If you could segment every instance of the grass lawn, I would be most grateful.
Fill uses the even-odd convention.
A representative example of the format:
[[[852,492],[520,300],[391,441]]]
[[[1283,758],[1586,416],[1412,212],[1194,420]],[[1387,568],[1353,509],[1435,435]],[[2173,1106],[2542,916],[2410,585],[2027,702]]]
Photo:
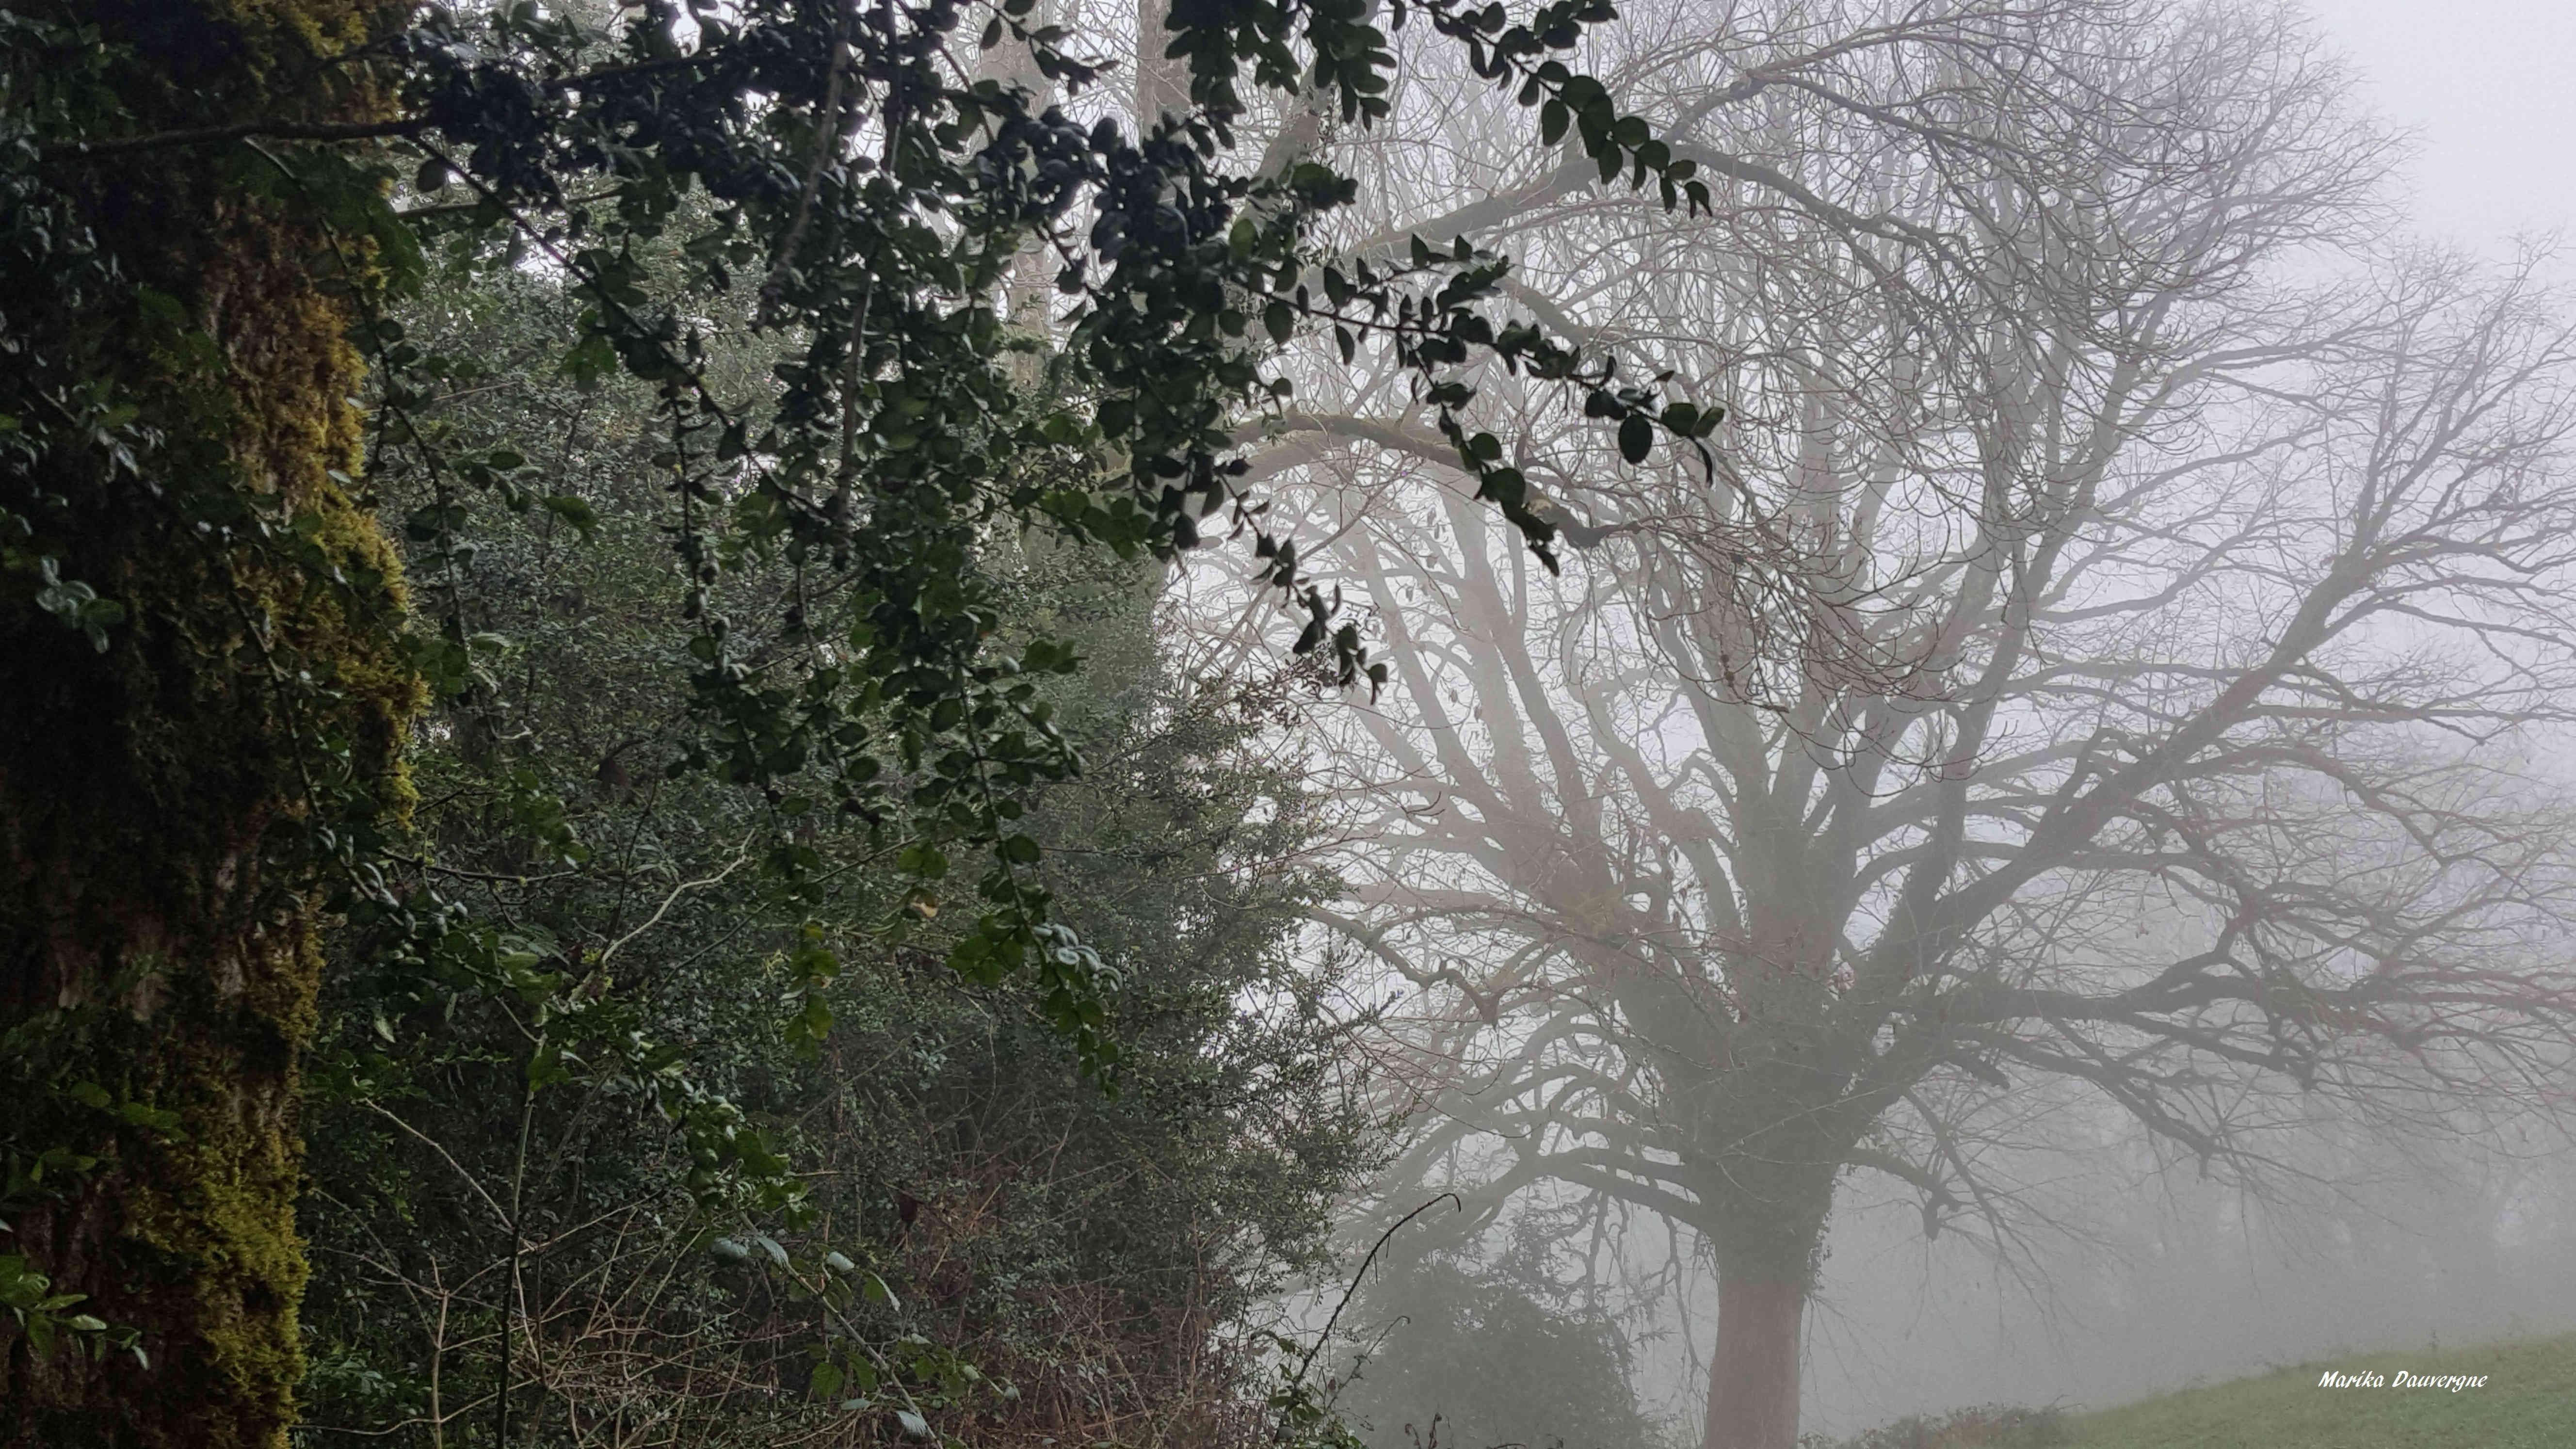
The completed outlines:
[[[2080,1449],[2576,1449],[2576,1336],[2426,1352],[2400,1352],[2352,1356],[2198,1389],[2177,1392],[2098,1412],[2069,1417],[2067,1443]],[[2454,1392],[2440,1388],[2320,1388],[2319,1375],[2329,1369],[2345,1373],[2376,1373],[2393,1386],[2400,1369],[2419,1375],[2485,1375],[2486,1385]]]

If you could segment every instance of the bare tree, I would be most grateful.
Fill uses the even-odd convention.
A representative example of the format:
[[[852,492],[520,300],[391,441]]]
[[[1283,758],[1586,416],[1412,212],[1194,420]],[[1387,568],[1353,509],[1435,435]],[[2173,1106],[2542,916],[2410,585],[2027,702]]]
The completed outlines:
[[[2243,8],[2161,17],[2138,5],[1738,6],[1714,39],[1680,13],[1639,18],[1618,75],[1728,187],[1712,223],[1674,228],[1550,161],[1515,181],[1460,107],[1439,114],[1449,144],[1403,156],[1487,196],[1388,229],[1468,230],[1521,253],[1531,309],[1684,379],[1733,413],[1708,472],[1627,470],[1566,427],[1516,463],[1555,500],[1576,564],[1553,578],[1453,487],[1434,437],[1364,367],[1320,375],[1266,459],[1394,646],[1388,692],[1343,717],[1345,795],[1360,825],[1349,909],[1327,917],[1413,991],[1388,1043],[1425,1087],[1399,1180],[1466,1189],[1473,1233],[1526,1188],[1603,1193],[1696,1233],[1721,1280],[1705,1436],[1710,1449],[1781,1449],[1795,1441],[1802,1314],[1838,1181],[1866,1169],[1913,1186],[1929,1233],[1956,1217],[2008,1234],[2013,1212],[1974,1149],[2017,1083],[2037,1075],[2087,1087],[2210,1171],[2251,1174],[2306,1092],[2384,1117],[2463,1095],[2543,1105],[2562,1085],[2576,985],[2565,962],[2569,821],[2514,749],[2565,723],[2576,500],[2565,474],[2572,339],[2526,267],[2492,279],[2443,257],[2366,249],[2380,140],[2341,111],[2338,78],[2293,24]]]

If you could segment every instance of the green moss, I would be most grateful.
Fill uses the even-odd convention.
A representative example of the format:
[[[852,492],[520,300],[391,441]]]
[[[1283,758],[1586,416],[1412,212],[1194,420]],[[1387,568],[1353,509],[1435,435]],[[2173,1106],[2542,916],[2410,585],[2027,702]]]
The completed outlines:
[[[286,1113],[243,1114],[225,1100],[258,1074],[239,1054],[212,1042],[195,1042],[174,1052],[182,1074],[162,1102],[178,1102],[186,1136],[165,1146],[157,1185],[138,1193],[129,1206],[127,1237],[167,1262],[182,1265],[201,1360],[196,1376],[213,1434],[201,1442],[282,1445],[303,1363],[294,1312],[308,1275],[301,1242],[294,1228],[294,1195],[300,1174],[301,1146],[289,1133]]]

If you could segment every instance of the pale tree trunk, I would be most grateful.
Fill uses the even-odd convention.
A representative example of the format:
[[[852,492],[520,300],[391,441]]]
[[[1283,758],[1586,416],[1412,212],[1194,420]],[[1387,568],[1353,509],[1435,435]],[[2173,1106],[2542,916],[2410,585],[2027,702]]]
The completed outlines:
[[[1031,235],[1015,252],[1006,286],[1005,322],[1044,345],[1049,338],[1054,290],[1054,256],[1043,235]],[[1040,69],[1030,48],[1008,37],[992,50],[984,53],[978,64],[979,75],[1029,92],[1029,113],[1039,116],[1062,100],[1058,88]],[[1034,390],[1044,371],[1043,355],[1015,351],[1006,357],[1005,365],[1020,388]],[[1056,23],[1054,0],[1039,0],[1020,22],[1033,32]]]
[[[1718,1273],[1719,1320],[1710,1365],[1702,1449],[1795,1449],[1800,1415],[1804,1310],[1814,1279],[1840,1153],[1827,1143],[1793,1135],[1757,1137],[1727,1175],[1731,1189],[1706,1194],[1721,1215],[1706,1226]],[[1766,1109],[1777,1116],[1789,1115],[1790,1103],[1775,1101]]]
[[[1800,1361],[1808,1284],[1803,1274],[1785,1277],[1720,1272],[1718,1331],[1712,1361],[1702,1449],[1795,1449],[1800,1411]]]
[[[1173,35],[1168,26],[1171,0],[1138,0],[1136,78],[1133,98],[1139,135],[1151,130],[1166,113],[1183,114],[1189,109],[1189,61],[1165,56]]]

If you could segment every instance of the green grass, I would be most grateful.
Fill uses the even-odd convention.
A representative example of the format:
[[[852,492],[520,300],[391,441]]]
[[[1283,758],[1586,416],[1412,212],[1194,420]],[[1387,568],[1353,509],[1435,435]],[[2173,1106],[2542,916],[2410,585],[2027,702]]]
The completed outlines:
[[[2067,1417],[2072,1449],[2576,1449],[2576,1336],[2427,1352],[2399,1352],[2342,1357],[2253,1378],[2172,1393],[2103,1411]],[[2318,1375],[2327,1370],[2382,1374],[2392,1385],[2400,1369],[2420,1375],[2486,1375],[2486,1386],[2453,1392],[2438,1388],[2320,1388]]]

